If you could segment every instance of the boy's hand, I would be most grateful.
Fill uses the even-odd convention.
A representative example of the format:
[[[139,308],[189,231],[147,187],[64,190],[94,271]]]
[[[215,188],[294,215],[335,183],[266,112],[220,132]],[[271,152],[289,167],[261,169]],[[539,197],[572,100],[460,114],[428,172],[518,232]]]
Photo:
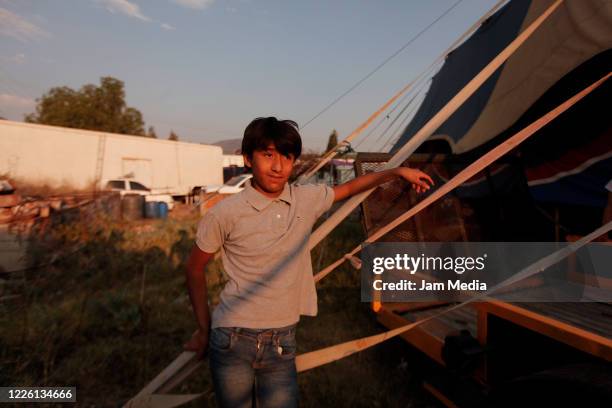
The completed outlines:
[[[430,189],[434,183],[430,176],[420,170],[406,167],[400,167],[396,169],[398,170],[399,176],[411,183],[413,189],[418,193],[424,192]]]
[[[192,351],[196,352],[196,357],[201,360],[206,354],[208,348],[209,336],[208,330],[205,332],[198,328],[193,334],[191,338],[188,342],[184,344],[184,350],[188,351]]]

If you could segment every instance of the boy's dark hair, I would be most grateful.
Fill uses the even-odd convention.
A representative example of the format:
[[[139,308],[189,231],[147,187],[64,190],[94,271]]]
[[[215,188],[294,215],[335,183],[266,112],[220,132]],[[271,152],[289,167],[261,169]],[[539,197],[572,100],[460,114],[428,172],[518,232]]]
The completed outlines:
[[[278,120],[274,117],[260,117],[255,119],[246,127],[242,143],[241,153],[252,159],[254,150],[266,150],[271,141],[275,146],[277,151],[286,156],[292,154],[295,160],[301,155],[302,143],[300,135],[298,131],[298,126],[296,122],[291,120]]]

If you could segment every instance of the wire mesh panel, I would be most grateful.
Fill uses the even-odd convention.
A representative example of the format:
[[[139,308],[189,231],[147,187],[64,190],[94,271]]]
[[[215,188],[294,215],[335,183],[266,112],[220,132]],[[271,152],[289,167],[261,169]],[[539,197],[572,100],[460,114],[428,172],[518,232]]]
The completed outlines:
[[[379,242],[414,242],[465,241],[479,237],[477,222],[472,222],[471,217],[473,211],[467,203],[461,203],[453,194],[448,194],[382,237]],[[372,235],[376,230],[397,218],[425,197],[427,193],[416,194],[408,182],[397,179],[380,185],[367,199],[362,202],[363,220],[364,228],[368,236]],[[415,154],[401,165],[421,169],[432,177],[438,185],[445,179],[449,178],[449,173],[443,161],[444,155],[437,155]],[[381,170],[390,158],[391,154],[383,153],[359,153],[355,162],[355,171],[358,176]]]

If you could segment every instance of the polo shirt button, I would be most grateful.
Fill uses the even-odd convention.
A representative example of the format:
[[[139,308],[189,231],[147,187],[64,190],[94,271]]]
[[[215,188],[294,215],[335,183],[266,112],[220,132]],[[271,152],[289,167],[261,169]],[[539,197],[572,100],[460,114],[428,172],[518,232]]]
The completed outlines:
[[[279,214],[277,214],[277,218],[281,218],[281,215]]]

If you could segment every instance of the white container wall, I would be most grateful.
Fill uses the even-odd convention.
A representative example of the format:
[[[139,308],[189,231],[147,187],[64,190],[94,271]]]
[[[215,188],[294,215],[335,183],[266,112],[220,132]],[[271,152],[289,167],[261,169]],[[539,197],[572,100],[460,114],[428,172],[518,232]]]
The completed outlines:
[[[109,179],[129,176],[153,189],[162,189],[173,195],[185,195],[195,186],[211,184],[223,184],[223,157],[221,147],[215,146],[155,139],[141,137],[0,120],[0,174],[34,183],[44,183],[54,186],[64,185],[80,189],[90,188],[97,178],[102,185]]]

